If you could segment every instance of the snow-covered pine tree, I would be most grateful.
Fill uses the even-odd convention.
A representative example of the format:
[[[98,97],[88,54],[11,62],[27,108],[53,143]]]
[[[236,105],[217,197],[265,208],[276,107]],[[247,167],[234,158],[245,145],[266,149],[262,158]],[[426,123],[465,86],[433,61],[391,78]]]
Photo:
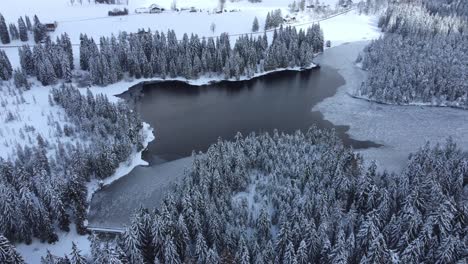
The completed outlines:
[[[40,22],[40,21],[36,14],[34,17],[34,27],[33,25],[34,41],[37,43],[39,43],[46,38],[47,34],[45,26]]]
[[[11,264],[24,264],[25,262],[18,252],[16,250],[14,246],[9,242],[7,238],[2,235],[0,235],[0,263]]]
[[[9,80],[12,76],[12,74],[13,70],[10,62],[4,50],[0,50],[0,79],[3,80]]]
[[[20,17],[18,20],[19,37],[21,41],[26,42],[24,41],[28,41],[29,37],[28,36],[28,30],[26,25],[23,19],[23,17]]]
[[[9,44],[10,42],[10,37],[8,31],[7,25],[5,20],[2,14],[0,12],[0,39],[3,45],[4,44]]]
[[[85,258],[81,255],[81,251],[80,251],[77,246],[73,241],[72,243],[72,251],[70,254],[70,264],[87,264],[87,262]]]
[[[18,40],[20,38],[18,29],[15,24],[11,23],[9,25],[9,31],[11,36],[11,40]]]
[[[258,32],[259,28],[259,23],[257,17],[255,17],[253,21],[252,28],[252,32]]]

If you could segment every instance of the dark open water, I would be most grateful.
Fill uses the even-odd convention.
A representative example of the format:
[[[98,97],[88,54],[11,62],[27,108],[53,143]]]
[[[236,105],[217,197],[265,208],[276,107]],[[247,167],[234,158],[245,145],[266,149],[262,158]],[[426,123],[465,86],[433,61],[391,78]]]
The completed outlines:
[[[358,149],[378,146],[372,142],[352,140],[346,133],[348,127],[336,126],[325,120],[320,112],[310,112],[313,106],[324,99],[334,95],[338,87],[344,84],[344,79],[333,69],[326,67],[300,72],[289,71],[275,73],[248,81],[234,82],[224,82],[203,86],[195,86],[177,81],[169,81],[136,86],[120,96],[129,102],[141,116],[143,120],[151,125],[155,130],[156,140],[150,143],[147,150],[144,154],[144,158],[152,164],[156,164],[189,156],[194,151],[204,151],[220,137],[224,139],[232,139],[238,130],[245,135],[251,132],[272,132],[276,127],[279,131],[290,132],[300,129],[304,131],[314,124],[320,128],[334,128],[344,143]]]

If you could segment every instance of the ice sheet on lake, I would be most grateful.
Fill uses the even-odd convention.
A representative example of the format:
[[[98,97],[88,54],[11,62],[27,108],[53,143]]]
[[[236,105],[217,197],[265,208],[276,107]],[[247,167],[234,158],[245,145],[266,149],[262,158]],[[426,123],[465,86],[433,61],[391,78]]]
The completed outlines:
[[[360,151],[367,160],[374,160],[384,168],[388,170],[398,171],[404,166],[409,153],[414,152],[428,141],[435,142],[444,142],[448,137],[452,137],[461,149],[468,150],[468,111],[441,107],[403,106],[386,105],[369,102],[361,99],[355,99],[348,95],[365,80],[365,72],[355,66],[354,62],[358,54],[368,42],[355,42],[329,49],[318,58],[316,62],[336,68],[346,81],[345,85],[339,88],[335,96],[326,99],[314,107],[313,110],[322,112],[325,118],[336,125],[346,125],[350,127],[348,132],[352,138],[359,140],[369,140],[385,145],[380,148],[373,148]]]
[[[183,177],[185,170],[191,166],[192,161],[192,157],[185,158],[165,163],[157,166],[149,167],[138,166],[128,175],[118,180],[101,190],[95,193],[91,201],[90,209],[88,219],[90,228],[99,228],[122,229],[124,225],[129,224],[130,216],[141,206],[151,209],[158,207],[160,202],[164,196],[166,191],[174,182]]]

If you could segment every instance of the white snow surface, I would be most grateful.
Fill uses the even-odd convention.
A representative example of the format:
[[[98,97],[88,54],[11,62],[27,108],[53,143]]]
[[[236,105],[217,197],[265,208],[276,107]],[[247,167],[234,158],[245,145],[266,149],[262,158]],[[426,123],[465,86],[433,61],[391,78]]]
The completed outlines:
[[[0,136],[1,140],[0,145],[0,158],[6,159],[11,156],[17,145],[23,146],[28,145],[36,145],[36,138],[39,133],[47,140],[57,140],[55,133],[55,124],[48,121],[55,120],[63,126],[65,123],[65,111],[59,107],[50,105],[48,99],[50,88],[45,88],[34,85],[29,91],[25,91],[21,94],[11,82],[2,82],[0,85],[0,99],[2,103],[0,107]],[[15,119],[11,121],[6,121],[9,112],[12,113]],[[29,125],[29,129],[24,127]],[[70,140],[69,138],[64,140]]]
[[[71,231],[69,233],[61,232],[58,233],[59,241],[54,244],[41,243],[38,239],[33,239],[33,241],[29,246],[23,243],[15,245],[17,250],[28,264],[37,264],[41,263],[41,257],[46,255],[48,250],[54,255],[62,257],[71,253],[72,249],[72,241],[76,244],[78,248],[84,256],[88,256],[90,251],[90,241],[88,240],[88,236],[82,236],[76,233],[76,229],[74,224],[71,224],[70,227]]]
[[[59,241],[54,244],[40,243],[42,242],[35,238],[30,246],[23,243],[15,245],[17,250],[28,264],[37,264],[41,263],[41,257],[44,257],[47,253],[48,249],[52,255],[62,257],[71,253],[72,247],[72,242],[74,242],[78,248],[83,256],[88,256],[90,253],[90,241],[88,240],[88,236],[82,236],[77,234],[76,231],[75,224],[70,224],[70,233],[60,232],[58,233]]]
[[[416,151],[428,141],[434,143],[444,143],[448,137],[452,137],[459,147],[468,151],[468,111],[445,107],[405,106],[385,105],[351,97],[357,87],[365,80],[366,72],[358,68],[354,62],[359,53],[369,43],[365,41],[352,43],[329,49],[317,58],[317,62],[336,68],[345,79],[346,84],[339,88],[335,96],[326,99],[314,107],[313,110],[322,112],[325,118],[336,125],[345,125],[350,127],[348,133],[353,138],[359,140],[370,140],[383,145],[383,147],[360,150],[367,161],[375,160],[381,169],[398,172],[405,166],[409,154]]]

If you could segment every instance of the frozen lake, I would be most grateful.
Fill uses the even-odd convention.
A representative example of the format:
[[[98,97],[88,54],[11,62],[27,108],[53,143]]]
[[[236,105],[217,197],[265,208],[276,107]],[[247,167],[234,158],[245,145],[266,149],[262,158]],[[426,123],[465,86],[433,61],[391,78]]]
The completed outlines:
[[[325,99],[334,95],[339,87],[345,84],[343,77],[331,67],[325,66],[320,68],[301,72],[289,71],[275,73],[248,81],[226,82],[203,86],[195,86],[177,81],[171,81],[135,86],[121,96],[139,112],[143,120],[151,125],[155,130],[156,140],[152,141],[144,153],[144,159],[150,163],[150,167],[138,167],[129,174],[96,193],[91,202],[89,221],[91,227],[112,228],[120,227],[129,222],[129,216],[141,205],[148,208],[156,207],[171,183],[183,176],[184,169],[190,165],[189,159],[180,159],[191,155],[192,151],[204,151],[219,138],[232,139],[239,130],[243,134],[254,132],[270,132],[275,129],[286,132],[293,132],[299,129],[304,131],[313,125],[323,128],[334,128],[344,143],[358,149],[380,146],[372,142],[364,140],[360,141],[351,139],[345,132],[350,128],[346,126],[335,126],[324,118],[320,111],[311,111],[312,107]]]
[[[367,40],[343,45],[328,50],[315,59],[320,63],[338,70],[340,74],[346,79],[346,83],[339,87],[335,95],[327,98],[314,106],[313,111],[321,111],[326,119],[337,125],[344,125],[350,128],[348,132],[351,137],[355,139],[369,140],[383,145],[383,147],[363,149],[358,151],[363,155],[366,161],[375,160],[381,170],[393,171],[397,172],[404,168],[409,154],[416,151],[428,141],[433,144],[445,142],[449,136],[464,150],[468,152],[468,111],[464,110],[445,107],[413,106],[407,106],[387,105],[370,102],[350,96],[366,77],[366,72],[359,69],[354,63],[359,53],[368,44]]]

